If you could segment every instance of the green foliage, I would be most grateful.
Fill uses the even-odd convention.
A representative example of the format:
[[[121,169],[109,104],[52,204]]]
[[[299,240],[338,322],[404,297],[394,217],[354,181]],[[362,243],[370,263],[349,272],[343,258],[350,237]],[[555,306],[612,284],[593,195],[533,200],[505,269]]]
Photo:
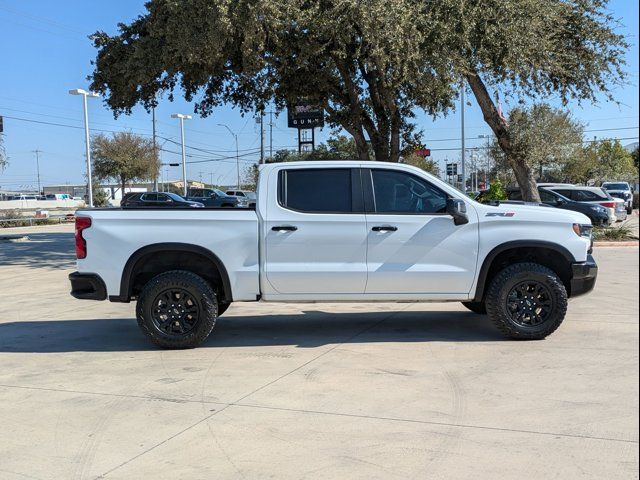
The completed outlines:
[[[110,197],[109,193],[103,189],[100,185],[94,182],[93,185],[93,205],[96,207],[105,207],[109,205],[109,201]]]
[[[491,182],[489,190],[483,196],[483,200],[506,200],[508,197],[507,193],[504,188],[501,181],[497,179]]]
[[[636,171],[638,171],[639,167],[639,147],[636,147],[633,151],[631,155],[632,155],[633,163],[635,167]]]
[[[537,104],[527,108],[515,108],[510,112],[508,120],[512,150],[511,154],[525,161],[537,175],[539,181],[556,181],[566,163],[580,156],[584,127],[580,122],[574,119],[568,111],[553,108],[546,104]],[[515,180],[505,154],[495,138],[490,144],[488,152],[498,176],[508,181]]]
[[[408,154],[403,159],[403,163],[415,166],[437,177],[441,176],[437,162],[431,159],[420,156],[413,154]]]
[[[343,0],[336,2],[301,2],[297,0],[149,0],[145,6],[147,11],[128,24],[120,24],[116,36],[97,31],[92,37],[98,51],[90,88],[104,95],[107,103],[116,113],[129,112],[138,103],[155,107],[159,93],[168,92],[170,100],[178,89],[188,101],[196,100],[196,112],[208,116],[221,103],[231,103],[244,111],[263,111],[268,102],[275,102],[278,109],[301,99],[323,106],[330,126],[344,128],[354,139],[358,158],[396,162],[401,158],[400,143],[414,135],[412,121],[418,109],[434,117],[453,109],[461,82],[468,81],[488,123],[501,141],[500,146],[519,179],[527,182],[528,197],[537,193],[527,160],[533,157],[519,158],[510,150],[510,127],[498,121],[485,85],[500,86],[506,96],[523,100],[557,96],[561,101],[596,102],[601,92],[611,100],[613,88],[625,80],[624,58],[628,45],[624,37],[615,32],[619,24],[607,8],[607,0],[428,0]],[[555,162],[558,152],[542,157],[542,162]]]
[[[101,134],[94,137],[91,144],[92,150],[93,174],[98,181],[113,179],[119,183],[123,192],[127,182],[151,180],[158,174],[160,164],[156,149],[151,139],[141,137],[129,132],[119,132],[110,137]]]
[[[605,181],[632,181],[637,178],[638,170],[634,167],[632,154],[623,147],[618,140],[603,140],[597,142],[593,142],[581,149],[579,153],[568,161],[563,170],[563,180],[575,183],[599,183]]]
[[[596,227],[593,231],[593,238],[597,241],[622,241],[636,239],[633,233],[633,229],[628,222],[625,222],[619,226],[607,227]]]

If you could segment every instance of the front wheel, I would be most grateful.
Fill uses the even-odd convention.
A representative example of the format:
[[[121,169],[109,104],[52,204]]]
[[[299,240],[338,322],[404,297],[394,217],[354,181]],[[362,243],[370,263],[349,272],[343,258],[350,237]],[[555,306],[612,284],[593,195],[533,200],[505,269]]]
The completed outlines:
[[[209,336],[215,325],[218,314],[218,308],[217,297],[210,285],[199,276],[191,272],[175,270],[163,273],[151,279],[145,286],[139,297],[136,310],[138,325],[154,344],[166,349],[178,349],[193,348],[199,345]]]
[[[492,281],[486,296],[487,313],[498,329],[506,336],[513,339],[526,339],[530,340],[543,339],[555,331],[562,323],[566,314],[567,306],[567,293],[564,286],[556,274],[544,266],[534,263],[518,263],[507,267],[496,275]]]
[[[633,212],[633,207],[627,207],[627,209],[626,210],[628,215],[631,215]]]

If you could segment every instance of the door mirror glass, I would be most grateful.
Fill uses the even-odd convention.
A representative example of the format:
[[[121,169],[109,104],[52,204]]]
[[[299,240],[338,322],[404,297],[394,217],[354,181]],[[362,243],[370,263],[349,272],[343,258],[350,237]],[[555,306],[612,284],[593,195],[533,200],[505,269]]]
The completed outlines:
[[[466,205],[464,201],[457,199],[447,199],[446,209],[448,214],[452,216],[454,220],[454,225],[460,225],[467,224],[469,221],[467,213]]]

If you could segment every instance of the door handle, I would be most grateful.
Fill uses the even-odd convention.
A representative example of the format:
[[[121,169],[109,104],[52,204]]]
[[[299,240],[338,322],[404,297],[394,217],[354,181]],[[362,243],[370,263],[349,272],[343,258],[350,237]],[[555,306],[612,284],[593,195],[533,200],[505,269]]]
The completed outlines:
[[[385,225],[381,226],[376,226],[372,227],[372,231],[377,232],[391,232],[396,231],[399,229],[395,226]]]
[[[283,232],[287,232],[285,231],[292,232],[297,230],[297,227],[288,225],[284,225],[280,226],[275,226],[271,228],[272,231]]]

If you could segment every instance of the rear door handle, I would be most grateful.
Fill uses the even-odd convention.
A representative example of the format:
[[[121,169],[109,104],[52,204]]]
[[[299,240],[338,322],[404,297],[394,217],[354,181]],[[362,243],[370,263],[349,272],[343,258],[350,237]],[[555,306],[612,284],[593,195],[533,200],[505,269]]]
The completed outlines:
[[[297,230],[297,228],[296,226],[284,225],[282,226],[274,226],[270,229],[273,231],[282,232],[287,231],[292,232]]]
[[[376,226],[372,227],[372,231],[377,232],[389,232],[396,231],[399,229],[395,226],[385,225],[381,226]]]

